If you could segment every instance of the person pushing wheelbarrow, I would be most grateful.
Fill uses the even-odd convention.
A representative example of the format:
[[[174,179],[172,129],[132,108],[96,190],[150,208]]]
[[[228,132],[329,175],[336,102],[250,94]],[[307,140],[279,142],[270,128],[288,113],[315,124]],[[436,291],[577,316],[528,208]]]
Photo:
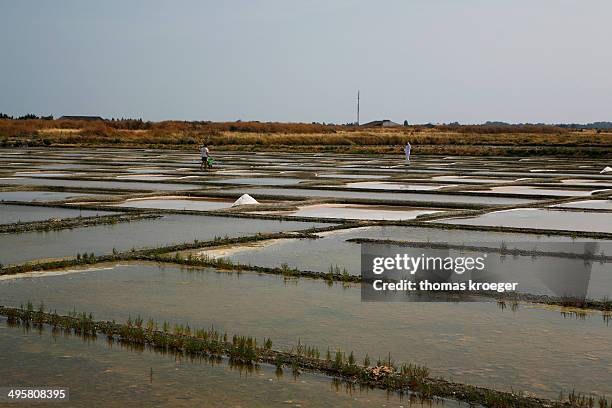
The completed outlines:
[[[201,170],[208,170],[206,169],[212,168],[214,161],[210,156],[210,152],[207,146],[207,145],[204,144],[200,146],[201,164]]]

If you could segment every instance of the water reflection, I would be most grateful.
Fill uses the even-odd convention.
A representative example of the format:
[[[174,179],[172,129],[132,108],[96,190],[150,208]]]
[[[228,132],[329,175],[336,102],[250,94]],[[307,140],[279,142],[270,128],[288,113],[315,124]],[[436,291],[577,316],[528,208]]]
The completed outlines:
[[[245,405],[266,407],[271,406],[398,406],[406,404],[406,397],[417,406],[431,406],[403,395],[359,386],[318,374],[304,371],[295,376],[267,364],[245,365],[217,356],[187,356],[182,353],[167,352],[150,347],[140,347],[105,338],[76,335],[70,331],[16,322],[9,323],[3,317],[0,321],[0,346],[4,352],[0,356],[0,386],[30,386],[43,384],[70,388],[71,406],[88,407],[94,399],[105,406],[177,406],[181,407],[202,406],[220,407]],[[456,407],[458,403],[445,400],[445,406]]]

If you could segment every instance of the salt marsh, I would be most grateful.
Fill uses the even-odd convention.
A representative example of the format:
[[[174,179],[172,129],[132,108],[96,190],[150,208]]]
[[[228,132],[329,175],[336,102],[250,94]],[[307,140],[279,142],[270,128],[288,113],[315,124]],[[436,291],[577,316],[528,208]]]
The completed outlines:
[[[579,164],[542,157],[520,159],[456,156],[420,156],[407,167],[401,157],[336,154],[214,152],[215,167],[201,172],[197,152],[147,149],[0,149],[0,162],[6,164],[0,182],[0,201],[0,224],[53,220],[53,228],[0,234],[0,305],[13,306],[44,303],[48,310],[93,312],[96,318],[122,321],[135,316],[220,330],[274,340],[274,348],[290,349],[298,343],[355,353],[359,361],[392,355],[394,360],[428,366],[432,375],[503,391],[521,391],[554,400],[562,390],[611,395],[610,314],[603,309],[565,309],[545,302],[506,304],[487,297],[471,303],[361,302],[359,284],[339,280],[361,274],[361,241],[402,244],[414,255],[445,244],[454,256],[468,256],[485,249],[497,271],[519,279],[526,294],[556,296],[556,287],[539,271],[557,269],[561,280],[581,282],[588,275],[588,299],[612,298],[612,227],[607,189],[612,183],[612,176],[598,174],[605,161],[593,159]],[[331,386],[330,377],[314,372],[276,377],[274,367],[264,364],[248,375],[237,374],[229,365],[169,359],[167,355],[104,343],[101,338],[93,342],[1,325],[0,375],[21,377],[19,385],[70,383],[77,407],[92,396],[88,383],[97,382],[102,392],[130,385],[141,393],[121,396],[124,403],[197,406],[200,401],[215,401],[224,406],[251,397],[255,405],[264,400],[271,406],[306,400],[320,406],[389,406],[405,404],[397,394],[373,390],[346,392]],[[111,214],[136,217],[125,222],[91,225],[70,224],[69,220]],[[334,279],[295,278],[294,271],[335,272]],[[250,194],[259,204],[230,207],[242,194]],[[216,266],[186,266],[216,259]],[[177,390],[184,390],[186,399],[173,398]],[[592,247],[595,261],[582,257]],[[51,259],[62,259],[63,264],[50,264]]]

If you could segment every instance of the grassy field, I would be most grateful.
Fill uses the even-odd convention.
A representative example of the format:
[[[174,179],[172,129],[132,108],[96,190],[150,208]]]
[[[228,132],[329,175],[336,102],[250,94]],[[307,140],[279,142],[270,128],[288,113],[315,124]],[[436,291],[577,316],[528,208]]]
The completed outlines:
[[[378,154],[401,154],[403,145],[408,141],[413,145],[413,151],[417,154],[466,155],[479,156],[510,156],[555,155],[571,157],[606,157],[612,155],[612,131],[573,130],[552,126],[520,125],[514,126],[489,125],[467,126],[413,126],[393,128],[368,128],[353,126],[310,124],[243,122],[144,122],[137,120],[98,121],[36,120],[21,120],[1,119],[0,124],[0,147],[28,146],[87,147],[145,147],[149,148],[196,149],[200,143],[208,143],[214,150],[323,152]]]

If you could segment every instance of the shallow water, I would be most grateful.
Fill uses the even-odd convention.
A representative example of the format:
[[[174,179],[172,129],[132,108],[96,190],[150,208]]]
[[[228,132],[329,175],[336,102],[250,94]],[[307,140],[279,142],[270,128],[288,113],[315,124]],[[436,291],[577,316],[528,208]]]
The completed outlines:
[[[160,181],[178,179],[179,175],[174,176],[172,175],[148,174],[131,174],[127,175],[119,175],[115,177],[118,179],[141,180],[144,181]]]
[[[49,164],[36,165],[36,169],[47,170],[59,170],[80,169],[85,169],[94,167],[94,165],[83,164],[75,163],[51,163]]]
[[[324,174],[315,174],[316,177],[325,178],[351,179],[381,179],[388,178],[391,176],[387,175],[363,174],[359,174],[337,173],[328,173]]]
[[[259,177],[261,178],[249,177],[244,177],[242,178],[231,178],[225,179],[209,180],[208,183],[240,184],[251,185],[290,185],[297,184],[305,180],[302,179],[292,178]]]
[[[41,259],[75,256],[79,253],[93,253],[100,255],[109,253],[114,249],[121,252],[135,248],[155,247],[190,242],[196,239],[203,241],[216,238],[246,236],[258,233],[300,230],[323,225],[319,223],[248,219],[242,219],[238,222],[232,222],[232,218],[191,215],[168,215],[158,219],[145,220],[109,225],[100,225],[83,228],[43,232],[27,232],[16,235],[0,234],[0,262],[4,264],[12,264]]]
[[[587,200],[583,201],[578,201],[567,203],[554,205],[551,207],[570,208],[593,209],[612,210],[612,200]]]
[[[117,204],[113,204],[113,206],[122,207],[144,208],[151,209],[166,209],[189,210],[205,211],[229,208],[233,202],[231,201],[224,201],[220,199],[179,199],[166,198],[162,199],[136,199],[130,200]]]
[[[72,173],[68,173],[50,172],[35,172],[25,171],[15,172],[15,176],[32,177],[42,177],[40,178],[49,177],[69,177],[76,174]]]
[[[154,167],[132,167],[125,170],[130,173],[136,173],[133,175],[142,174],[146,175],[149,173],[162,173],[173,170],[175,169],[173,169]]]
[[[578,171],[574,172],[559,172],[558,170],[544,169],[531,169],[527,166],[523,172],[511,171],[500,171],[496,169],[494,175],[498,177],[514,177],[523,178],[527,177],[532,178],[547,178],[566,177],[571,178],[583,175],[586,173]],[[486,171],[475,171],[470,175],[475,176],[481,176],[488,177],[492,175],[491,169]]]
[[[26,202],[35,201],[39,201],[43,202],[48,201],[58,201],[65,200],[70,198],[92,196],[96,194],[81,193],[79,192],[66,192],[44,191],[0,191],[0,201],[22,201]]]
[[[357,182],[347,183],[346,186],[350,188],[365,188],[369,189],[392,190],[437,190],[448,185],[417,184],[409,184],[398,182],[388,182],[384,181],[382,182]]]
[[[302,197],[321,197],[344,198],[352,198],[376,200],[410,201],[433,202],[473,203],[480,204],[518,204],[534,202],[536,200],[530,199],[498,197],[484,197],[461,195],[437,194],[401,193],[387,193],[332,190],[307,189],[271,188],[260,188],[247,187],[239,189],[228,189],[223,191],[242,194],[247,193],[257,199],[257,194],[268,195]]]
[[[321,204],[301,207],[296,211],[282,213],[288,215],[306,217],[329,218],[357,219],[366,220],[404,220],[413,219],[420,215],[431,214],[440,212],[436,210],[409,208],[388,206],[363,206],[339,204]]]
[[[0,328],[0,386],[26,387],[69,387],[70,407],[92,407],[92,401],[107,407],[144,406],[169,407],[221,407],[236,406],[287,407],[324,407],[381,406],[398,407],[408,402],[381,390],[336,388],[331,378],[323,375],[305,372],[295,379],[287,367],[283,374],[277,375],[273,366],[262,364],[256,369],[230,366],[226,359],[214,363],[203,359],[196,360],[171,354],[165,355],[149,349],[135,351],[117,343],[109,344],[104,337],[85,340],[75,335],[53,334],[50,329],[25,331],[22,327],[9,327],[2,320]],[[458,403],[445,401],[444,406],[456,407]]]
[[[612,188],[612,180],[608,180],[586,179],[565,179],[560,181],[563,184],[577,186],[593,187],[600,188]]]
[[[112,189],[141,190],[155,191],[156,190],[186,190],[199,188],[201,186],[190,184],[152,183],[138,182],[120,182],[116,181],[86,180],[46,179],[39,178],[13,178],[9,179],[0,179],[0,184],[17,185],[55,186],[70,187],[95,188]]]
[[[36,278],[5,280],[0,282],[0,298],[3,304],[16,305],[32,300],[35,304],[43,300],[47,308],[63,313],[73,309],[94,313],[94,318],[124,321],[131,315],[189,324],[193,327],[214,327],[231,332],[272,338],[276,348],[294,346],[299,339],[302,344],[318,346],[320,350],[353,350],[360,360],[367,353],[375,360],[390,353],[395,360],[424,364],[432,369],[432,374],[462,382],[508,390],[531,392],[555,399],[561,390],[605,394],[612,394],[612,350],[609,339],[612,326],[604,325],[599,312],[581,319],[563,319],[557,310],[540,307],[522,306],[515,312],[500,309],[493,303],[361,303],[359,287],[344,288],[340,285],[327,286],[325,282],[308,280],[285,281],[280,277],[244,273],[240,275],[153,265],[131,264],[116,266],[111,269]]]
[[[43,207],[20,205],[16,205],[0,204],[0,224],[6,224],[19,222],[42,221],[40,220],[80,217],[88,217],[101,215],[110,215],[115,213],[109,211],[87,210],[61,208]]]
[[[517,312],[499,310],[494,303],[360,303],[359,289],[309,280],[284,280],[279,277],[197,271],[153,264],[127,264],[89,272],[58,275],[66,271],[55,271],[38,278],[0,278],[0,303],[44,302],[63,313],[73,309],[95,312],[97,318],[124,320],[130,315],[221,328],[233,332],[272,338],[277,346],[291,346],[298,342],[318,345],[324,353],[327,346],[355,350],[360,358],[367,352],[373,360],[389,351],[396,360],[417,362],[431,367],[434,374],[465,382],[557,398],[560,389],[611,394],[612,354],[610,330],[599,313],[587,313],[584,320],[563,319],[557,309],[522,305]],[[220,192],[229,192],[227,199],[174,197],[152,197],[118,204],[146,208],[220,209],[244,193],[306,197],[430,202],[433,211],[436,203],[513,204],[532,203],[536,199],[493,197],[490,190],[480,195],[444,193],[429,194],[409,191],[461,183],[508,183],[517,179],[550,178],[565,174],[571,179],[537,187],[528,185],[499,188],[494,192],[567,195],[585,194],[610,182],[597,175],[603,161],[585,160],[578,165],[561,159],[472,158],[421,156],[407,169],[399,157],[364,157],[357,155],[314,154],[220,153],[214,173],[201,174],[196,152],[106,149],[30,149],[16,152],[0,150],[0,164],[21,162],[10,171],[47,170],[47,177],[74,174],[90,167],[99,170],[85,173],[90,180],[54,180],[35,176],[0,180],[12,185],[21,183],[151,191],[213,188]],[[356,405],[356,400],[340,398],[307,380],[305,384],[273,380],[277,389],[238,375],[227,368],[189,367],[170,358],[149,354],[106,349],[105,340],[94,343],[102,346],[103,358],[91,357],[93,345],[82,343],[88,350],[69,344],[49,358],[57,342],[13,338],[0,327],[0,387],[6,375],[36,384],[40,378],[70,379],[75,391],[86,397],[77,403],[84,405],[101,395],[115,396],[109,403],[140,405],[266,405],[282,405],[289,399],[304,406]],[[316,224],[173,215],[161,219],[52,232],[0,236],[0,261],[5,264],[38,258],[70,256],[86,252],[100,254],[118,250],[210,239],[216,236],[242,236],[264,231],[303,229]],[[278,267],[284,264],[300,269],[327,272],[332,265],[356,275],[360,272],[360,244],[345,242],[350,237],[480,244],[547,250],[550,242],[576,243],[568,237],[388,226],[328,232],[319,240],[289,239],[218,249],[210,253],[247,264]],[[539,212],[535,216],[501,221],[530,227],[552,224],[552,228],[595,230],[608,229],[610,213]],[[488,253],[502,269],[519,274],[532,291],[543,289],[537,272],[545,266],[587,268],[582,262],[550,257],[508,257],[502,262],[496,253]],[[383,201],[365,205],[308,206],[294,215],[362,217],[397,216],[404,208],[379,206]],[[320,187],[305,189],[280,187],[306,180],[305,174],[322,184],[341,178],[352,187],[409,188],[402,193],[328,190]],[[611,295],[610,263],[590,265],[592,297]],[[0,192],[0,197],[60,199],[86,194],[42,192]],[[129,181],[140,178],[147,180],[188,175],[171,184]],[[612,242],[597,241],[600,251],[612,255]],[[152,366],[155,372],[153,386],[146,382]],[[602,206],[585,195],[585,206]],[[583,184],[584,190],[570,189]],[[263,183],[273,187],[256,188]]]
[[[474,218],[454,218],[446,220],[437,220],[437,222],[453,224],[479,225],[484,226],[498,226],[526,228],[579,231],[592,231],[612,233],[612,216],[608,213],[587,212],[575,211],[557,211],[546,209],[531,209],[517,209],[491,212]]]
[[[481,178],[466,176],[445,175],[443,176],[436,176],[432,177],[432,180],[445,182],[450,181],[458,183],[480,183],[484,184],[503,183],[512,182],[515,180],[512,178],[506,178],[508,179],[500,178]]]
[[[345,241],[352,238],[393,239],[417,242],[433,242],[461,244],[494,248],[500,248],[502,241],[491,241],[495,236],[467,232],[453,231],[441,236],[440,231],[406,227],[371,227],[325,233],[322,239],[299,239],[277,240],[203,250],[192,251],[198,255],[206,255],[216,258],[226,258],[236,263],[270,267],[280,267],[284,264],[293,268],[327,273],[332,267],[353,275],[361,275],[361,244]],[[555,271],[559,274],[557,279],[561,279],[561,271],[572,271],[562,276],[565,282],[577,281],[575,285],[587,283],[587,297],[595,299],[612,298],[612,274],[609,273],[612,263],[591,262],[587,264],[581,259],[539,256],[502,256],[498,253],[491,252],[487,254],[486,266],[493,273],[498,281],[516,281],[521,283],[518,291],[526,293],[557,296],[561,296],[547,279],[547,272]],[[528,237],[518,234],[514,236],[502,238],[507,248],[575,253],[583,254],[586,241],[557,240],[547,237]],[[595,241],[595,253],[612,253],[612,241]],[[415,248],[403,247],[401,251],[417,256],[432,251],[424,248]],[[479,252],[450,250],[449,256],[482,256]],[[478,241],[479,237],[486,241]]]
[[[478,191],[482,193],[501,193],[520,194],[543,195],[547,195],[563,197],[570,196],[588,196],[591,194],[591,190],[586,191],[582,190],[569,190],[548,188],[525,186],[501,186],[499,187],[492,187],[490,190]]]

